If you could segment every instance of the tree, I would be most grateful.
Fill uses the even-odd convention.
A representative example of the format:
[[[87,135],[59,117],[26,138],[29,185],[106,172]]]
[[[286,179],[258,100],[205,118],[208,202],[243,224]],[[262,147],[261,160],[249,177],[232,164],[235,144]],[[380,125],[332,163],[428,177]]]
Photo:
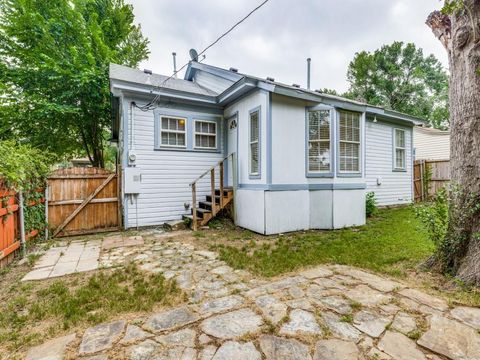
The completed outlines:
[[[349,92],[345,95],[351,98],[416,116],[426,119],[436,128],[448,128],[447,92],[448,86],[448,76],[439,61],[432,55],[424,56],[422,50],[411,43],[394,42],[390,45],[385,45],[372,53],[365,51],[357,53],[349,65],[347,75],[350,86]]]
[[[450,164],[451,170],[451,180],[456,188],[452,193],[449,211],[449,222],[448,229],[437,259],[443,270],[454,274],[466,282],[480,285],[480,95],[480,2],[476,0],[463,0],[459,1],[445,1],[443,12],[435,11],[430,14],[426,22],[448,52],[450,71],[449,98],[450,117],[451,149]]]
[[[134,17],[131,5],[125,5],[123,0],[0,0],[0,85],[0,140],[13,137],[63,156],[78,154],[86,154],[94,166],[103,166],[104,134],[110,123],[110,100],[108,70],[110,62],[135,66],[148,55],[148,40],[142,36],[140,27],[133,24]]]

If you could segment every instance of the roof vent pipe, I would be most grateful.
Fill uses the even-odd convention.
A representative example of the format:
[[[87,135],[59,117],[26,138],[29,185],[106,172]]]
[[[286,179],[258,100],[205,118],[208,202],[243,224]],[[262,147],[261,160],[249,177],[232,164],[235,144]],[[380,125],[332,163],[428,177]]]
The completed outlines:
[[[307,89],[310,90],[310,86],[311,70],[311,58],[307,58]]]
[[[177,78],[177,73],[176,58],[176,52],[172,52],[173,59],[173,63],[174,77]]]

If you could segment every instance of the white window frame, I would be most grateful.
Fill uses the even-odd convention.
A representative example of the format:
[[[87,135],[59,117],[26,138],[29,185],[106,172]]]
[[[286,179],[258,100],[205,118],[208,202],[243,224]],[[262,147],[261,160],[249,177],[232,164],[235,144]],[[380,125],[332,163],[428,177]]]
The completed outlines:
[[[333,164],[332,137],[333,115],[334,111],[333,108],[326,108],[313,108],[307,109],[307,121],[306,125],[307,129],[306,128],[307,138],[306,159],[307,165],[307,174],[331,174],[333,170]],[[311,170],[310,167],[309,144],[314,142],[316,143],[329,142],[329,170]],[[328,133],[329,135],[328,140],[323,139],[315,140],[310,140],[310,116],[309,116],[311,112],[317,112],[320,111],[329,111],[329,129]]]
[[[252,179],[260,178],[261,174],[260,172],[261,170],[261,107],[256,108],[249,111],[248,130],[249,154],[249,177]],[[252,115],[256,113],[257,115],[257,125],[258,123],[257,131],[258,135],[256,141],[252,141],[251,127],[251,123]],[[257,163],[257,171],[252,173],[252,144],[255,144],[256,142],[258,151],[257,149],[258,154]]]
[[[194,123],[193,132],[194,132],[193,137],[194,149],[211,150],[217,150],[218,148],[218,125],[216,121],[212,120],[211,120],[194,119]],[[196,141],[196,135],[203,135],[212,137],[213,135],[215,138],[215,146],[213,147],[207,147],[197,146]],[[215,126],[215,134],[198,132],[196,130],[196,124],[197,122],[208,123],[213,123]]]
[[[362,173],[362,120],[363,116],[362,113],[346,110],[338,110],[337,121],[338,155],[337,160],[338,158],[338,174],[352,174],[357,175]],[[358,115],[359,131],[359,141],[347,140],[343,140],[340,138],[341,134],[340,127],[341,115],[342,111],[344,113],[352,113]],[[358,170],[342,170],[341,165],[342,164],[341,160],[342,156],[341,151],[341,144],[343,143],[357,144],[359,149],[358,154]]]
[[[162,147],[174,148],[185,149],[187,148],[187,143],[188,139],[187,134],[187,118],[183,117],[166,115],[160,115],[159,128],[159,146]],[[163,144],[162,141],[162,133],[166,132],[164,133],[169,133],[184,134],[185,136],[185,145],[177,145]],[[163,129],[163,119],[165,118],[170,119],[174,119],[179,121],[182,120],[184,121],[184,129],[186,130],[177,130]]]
[[[404,129],[398,128],[394,128],[393,131],[394,131],[393,138],[393,170],[400,171],[405,171],[406,169],[406,149],[407,151],[406,142],[406,130]],[[397,149],[399,150],[403,150],[403,167],[397,167]],[[403,134],[404,145],[403,147],[397,146],[397,132],[402,132]]]

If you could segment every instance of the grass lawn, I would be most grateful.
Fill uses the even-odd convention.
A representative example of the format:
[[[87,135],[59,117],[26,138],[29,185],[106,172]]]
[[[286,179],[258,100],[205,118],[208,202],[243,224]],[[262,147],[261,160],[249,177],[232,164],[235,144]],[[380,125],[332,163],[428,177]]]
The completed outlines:
[[[401,277],[406,275],[406,271],[416,267],[420,263],[431,255],[434,249],[433,244],[422,229],[419,222],[415,217],[410,207],[380,210],[376,216],[368,220],[367,225],[360,227],[329,231],[311,231],[291,233],[280,236],[268,237],[269,241],[256,242],[253,238],[239,246],[233,241],[232,245],[224,243],[212,246],[220,253],[221,258],[235,268],[246,269],[256,274],[269,277],[294,270],[301,267],[318,264],[327,263],[345,264],[364,268],[394,276]],[[247,241],[253,234],[249,233],[246,238]]]
[[[368,220],[366,226],[330,231],[305,231],[272,236],[261,236],[219,221],[211,222],[211,230],[200,231],[194,234],[200,241],[208,243],[210,248],[220,253],[220,258],[234,268],[247,270],[259,276],[271,277],[306,267],[321,264],[341,264],[354,266],[402,279],[417,287],[422,287],[437,295],[445,297],[453,303],[480,306],[480,294],[479,289],[464,286],[453,279],[427,271],[419,266],[434,252],[434,245],[428,238],[426,233],[411,207],[380,209],[376,215]]]
[[[28,270],[26,266],[6,268],[0,276],[2,290],[0,294],[0,354],[9,354],[6,358],[16,358],[16,353],[38,343],[42,343],[45,339],[58,336],[91,326],[118,317],[125,318],[136,317],[155,310],[165,305],[171,305],[181,303],[184,297],[174,281],[168,281],[160,274],[149,274],[141,271],[131,264],[130,266],[116,270],[103,270],[93,273],[80,273],[65,277],[43,281],[20,283],[20,279]]]

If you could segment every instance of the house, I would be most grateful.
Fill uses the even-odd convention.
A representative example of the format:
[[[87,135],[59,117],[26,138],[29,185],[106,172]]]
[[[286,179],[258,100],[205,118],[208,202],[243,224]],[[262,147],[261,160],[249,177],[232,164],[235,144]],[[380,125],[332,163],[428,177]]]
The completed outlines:
[[[414,138],[415,160],[450,160],[450,132],[437,129],[418,126],[414,127]]]
[[[332,229],[365,224],[365,193],[373,190],[380,205],[408,204],[412,202],[413,127],[422,121],[407,115],[343,98],[277,82],[271,78],[261,78],[243,74],[232,68],[227,70],[191,60],[183,79],[171,78],[114,64],[109,67],[115,130],[118,134],[122,175],[122,199],[125,228],[158,225],[171,220],[179,219],[193,212],[192,183],[206,173],[195,185],[195,218],[209,220],[213,204],[220,204],[219,190],[212,196],[212,189],[220,187],[219,163],[223,165],[222,184],[233,199],[234,220],[237,225],[262,234],[272,234],[305,229]],[[211,167],[216,173],[215,179],[210,179]]]

